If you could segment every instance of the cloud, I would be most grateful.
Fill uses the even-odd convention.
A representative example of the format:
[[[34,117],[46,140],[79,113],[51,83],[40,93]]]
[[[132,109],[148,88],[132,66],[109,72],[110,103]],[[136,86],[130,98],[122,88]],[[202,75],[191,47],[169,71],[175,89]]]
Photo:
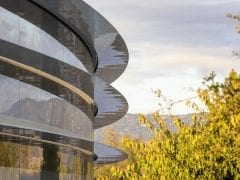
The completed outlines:
[[[147,1],[131,0],[112,1],[106,0],[85,0],[95,8],[119,30],[126,42],[130,53],[130,59],[128,67],[121,77],[113,84],[127,98],[130,105],[130,112],[148,112],[157,108],[157,101],[151,91],[151,88],[160,88],[171,98],[175,98],[188,97],[192,95],[185,88],[191,86],[197,87],[201,86],[202,77],[215,69],[220,78],[224,77],[233,67],[240,69],[240,67],[235,64],[240,63],[232,56],[231,51],[239,48],[240,40],[239,35],[233,31],[236,22],[225,17],[227,13],[239,13],[240,4],[239,0],[204,0],[200,1],[190,0],[151,0]],[[179,107],[174,111],[179,112],[188,112]]]
[[[236,66],[237,61],[235,57],[233,57],[231,53],[232,47],[221,47],[211,48],[205,47],[207,48],[202,48],[175,46],[168,46],[152,44],[145,44],[138,44],[134,45],[135,53],[130,55],[130,61],[128,67],[126,71],[127,73],[142,72],[147,72],[155,74],[159,71],[159,74],[164,74],[163,72],[171,74],[171,70],[176,70],[176,72],[181,71],[180,67],[181,68],[185,69],[183,68],[204,69],[207,71],[216,70],[221,72],[226,69],[230,69]]]
[[[130,107],[129,111],[137,113],[140,112],[147,113],[157,109],[157,100],[151,91],[151,88],[156,89],[158,88],[162,90],[165,95],[174,100],[183,99],[194,95],[190,92],[185,88],[192,87],[196,89],[201,86],[202,78],[214,70],[217,74],[220,81],[233,68],[237,68],[236,70],[240,71],[240,66],[237,66],[238,61],[235,57],[231,56],[230,50],[225,47],[212,49],[204,48],[197,50],[193,48],[179,47],[162,47],[160,46],[151,48],[146,45],[139,45],[139,49],[141,46],[149,50],[147,54],[136,53],[131,59],[128,67],[125,73],[113,84],[128,100]],[[174,108],[174,113],[186,113],[191,111],[182,105],[184,104],[179,105]]]
[[[230,1],[226,3],[228,1],[211,1],[207,0],[203,1],[171,1],[156,0],[144,1],[129,0],[117,1],[104,1],[88,0],[92,5],[98,9],[108,19],[113,23],[124,37],[127,42],[146,40],[156,40],[165,43],[186,43],[190,44],[204,40],[204,44],[213,44],[217,42],[221,43],[221,41],[211,41],[213,36],[216,40],[220,37],[232,37],[230,33],[235,34],[231,31],[234,23],[230,20],[226,18],[226,14],[230,12],[236,13],[240,12],[238,6],[240,3],[236,1]],[[229,31],[225,31],[225,29],[229,29]]]

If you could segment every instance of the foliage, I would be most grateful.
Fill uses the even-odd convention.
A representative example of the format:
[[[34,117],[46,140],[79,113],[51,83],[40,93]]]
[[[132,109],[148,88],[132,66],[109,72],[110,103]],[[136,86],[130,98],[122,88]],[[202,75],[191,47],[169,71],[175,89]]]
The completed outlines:
[[[239,33],[240,33],[240,15],[228,14],[227,13],[227,17],[228,17],[232,19],[237,21],[238,23],[235,27],[236,32]],[[240,50],[236,51],[233,51],[233,55],[239,57],[240,57]]]
[[[3,142],[0,142],[0,166],[3,167],[13,167],[17,166],[19,155],[19,147],[18,145],[13,143],[5,142],[1,141]]]
[[[172,119],[178,130],[174,132],[170,131],[163,119],[158,112],[153,114],[154,123],[144,115],[140,115],[139,119],[141,123],[145,125],[148,129],[154,133],[154,137],[147,142],[139,140],[132,139],[128,137],[122,138],[122,145],[124,149],[131,153],[131,160],[121,166],[117,165],[112,167],[108,174],[101,176],[99,175],[97,179],[174,179],[208,179],[240,179],[240,89],[240,75],[232,70],[222,83],[216,82],[214,73],[204,79],[204,86],[197,91],[199,97],[206,106],[208,112],[203,112],[193,115],[192,120],[190,125],[186,125],[178,118],[173,116]]]

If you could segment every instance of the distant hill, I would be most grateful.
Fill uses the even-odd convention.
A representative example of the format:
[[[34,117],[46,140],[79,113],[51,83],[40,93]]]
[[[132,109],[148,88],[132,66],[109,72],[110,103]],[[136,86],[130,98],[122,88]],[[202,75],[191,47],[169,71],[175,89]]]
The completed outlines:
[[[33,99],[27,98],[16,102],[12,104],[10,108],[0,114],[32,121],[33,120],[39,123],[50,125],[70,131],[77,135],[88,134],[87,130],[82,124],[90,123],[87,119],[83,117],[83,114],[76,111],[74,106],[72,106],[68,103],[57,98],[46,100],[37,101]],[[106,132],[112,129],[118,134],[122,136],[130,135],[131,137],[146,140],[150,138],[151,134],[147,128],[142,126],[141,125],[138,120],[138,114],[133,114],[129,113],[118,121],[108,126],[95,130],[94,135],[95,141],[104,143],[103,142],[106,137]],[[178,115],[185,123],[189,124],[191,119],[192,114],[185,115]],[[175,128],[170,119],[169,116],[163,116],[167,124],[173,132]],[[150,118],[152,116],[146,115]]]
[[[135,114],[128,113],[127,115],[118,121],[108,126],[95,130],[94,137],[95,137],[95,141],[101,142],[103,143],[106,133],[106,131],[108,131],[111,129],[115,130],[114,131],[122,136],[129,135],[134,138],[137,138],[145,140],[149,139],[151,136],[151,134],[147,128],[142,126],[139,122],[138,120],[138,116],[139,115]],[[185,115],[178,115],[178,117],[180,117],[184,123],[189,124],[190,124],[191,120],[192,114],[187,114]],[[168,126],[172,131],[176,130],[176,129],[170,119],[169,116],[163,116]],[[147,116],[151,118],[150,114],[149,116],[148,114]]]

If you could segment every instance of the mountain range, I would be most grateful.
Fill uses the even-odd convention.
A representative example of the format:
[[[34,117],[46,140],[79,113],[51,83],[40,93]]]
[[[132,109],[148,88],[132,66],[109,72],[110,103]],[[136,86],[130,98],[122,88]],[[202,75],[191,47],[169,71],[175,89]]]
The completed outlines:
[[[108,126],[98,129],[96,129],[94,133],[94,137],[95,141],[99,142],[104,143],[108,137],[107,135],[109,132],[113,132],[120,136],[121,137],[126,136],[130,136],[137,139],[148,140],[152,135],[148,128],[144,127],[139,121],[138,118],[139,114],[134,114],[128,113],[128,114],[118,121]],[[176,128],[173,123],[170,116],[166,115],[165,115],[163,116],[162,116],[170,130],[175,132]],[[191,118],[193,114],[186,114],[184,115],[177,115],[184,123],[189,124],[191,123]],[[148,113],[147,117],[154,123],[152,116]]]

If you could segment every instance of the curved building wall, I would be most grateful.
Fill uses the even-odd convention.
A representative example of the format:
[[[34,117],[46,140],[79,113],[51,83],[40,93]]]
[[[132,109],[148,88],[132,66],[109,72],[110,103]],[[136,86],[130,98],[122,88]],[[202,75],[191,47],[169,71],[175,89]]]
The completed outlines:
[[[9,125],[18,123],[29,127],[31,122],[32,128],[38,128],[42,127],[42,131],[50,129],[49,132],[54,132],[54,129],[58,130],[62,133],[65,131],[71,133],[73,137],[77,137],[83,139],[93,141],[92,132],[88,130],[92,128],[92,122],[90,118],[82,111],[71,104],[52,94],[35,87],[12,78],[6,76],[0,75],[0,94],[5,94],[5,96],[0,96],[0,115],[3,117],[8,118],[8,122]]]
[[[4,12],[4,17],[2,20],[3,27],[7,27],[7,31],[11,31],[11,41],[22,46],[42,53],[73,65],[81,69],[82,63],[89,71],[93,71],[93,59],[89,51],[82,40],[78,37],[66,26],[57,19],[53,17],[47,12],[43,11],[43,10],[27,0],[12,0],[8,1],[4,0],[0,2],[0,4],[5,8],[2,11],[2,15]],[[9,19],[12,21],[5,22],[5,19]],[[2,30],[4,33],[4,28]]]
[[[38,5],[44,9],[49,11],[63,22],[69,27],[77,34],[79,34],[86,43],[91,51],[94,57],[95,52],[97,57],[98,62],[98,66],[95,74],[106,82],[110,83],[117,79],[121,75],[125,69],[127,65],[129,56],[128,55],[128,51],[125,43],[121,36],[115,28],[104,18],[97,12],[89,6],[82,0],[54,0],[50,2],[47,0],[30,0]]]
[[[118,162],[127,157],[125,153],[114,148],[93,142],[93,133],[94,129],[113,123],[126,114],[128,108],[127,101],[118,91],[108,84],[115,80],[125,69],[128,59],[128,53],[125,43],[114,27],[99,14],[81,0],[54,0],[50,1],[40,0],[0,0],[0,7],[0,129],[0,179],[92,179],[93,169],[94,164],[102,164]]]
[[[62,60],[64,62],[66,62],[86,71],[87,71],[81,62],[72,52],[68,49],[42,29],[11,12],[3,8],[0,8],[0,19],[1,24],[0,35],[0,39],[5,40],[12,43],[41,53],[54,58]],[[82,46],[77,48],[83,51],[87,52],[85,48],[82,43],[77,43]],[[82,59],[88,59],[85,57],[79,57]],[[69,40],[71,40],[71,35],[69,34]],[[66,35],[68,30],[65,30]],[[81,52],[82,55],[85,52]],[[89,56],[88,52],[86,56]]]
[[[23,179],[32,179],[36,180],[45,179],[75,180],[84,179],[92,179],[92,173],[93,175],[92,166],[92,160],[87,155],[71,152],[73,153],[69,153],[69,149],[53,145],[46,144],[42,144],[34,145],[31,141],[27,141],[21,142],[21,140],[14,140],[15,142],[11,139],[11,142],[7,141],[4,137],[0,137],[1,140],[5,140],[0,143],[1,147],[0,152],[1,155],[0,160],[0,179],[8,180]],[[51,157],[51,162],[46,162],[45,158],[46,159],[50,159]],[[7,150],[8,156],[3,156]],[[47,163],[51,163],[51,167]]]

